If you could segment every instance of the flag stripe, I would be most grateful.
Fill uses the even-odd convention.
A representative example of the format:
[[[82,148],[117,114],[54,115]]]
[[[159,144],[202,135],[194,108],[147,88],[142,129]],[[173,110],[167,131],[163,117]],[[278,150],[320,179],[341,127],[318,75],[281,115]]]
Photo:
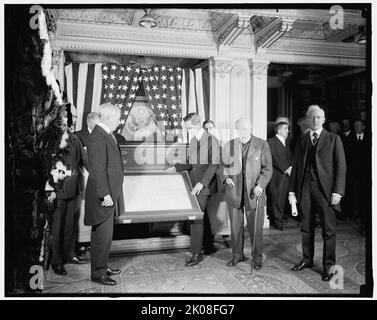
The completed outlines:
[[[202,70],[201,68],[197,68],[196,70],[195,68],[195,85],[197,100],[197,105],[198,113],[202,122],[205,120],[206,120],[204,108],[203,94],[202,77]]]
[[[85,98],[85,94],[87,75],[88,67],[88,63],[81,63],[79,66],[77,92],[77,103],[76,107],[77,111],[77,116],[76,131],[77,131],[81,130],[83,121],[84,106]]]
[[[197,111],[196,103],[195,86],[195,82],[194,73],[190,68],[189,73],[190,75],[189,80],[189,98],[188,109],[188,113],[196,113]]]
[[[86,85],[85,94],[84,105],[82,123],[82,129],[87,127],[86,126],[86,120],[87,116],[91,111],[92,105],[93,89],[94,73],[94,69],[95,65],[93,64],[89,64],[88,66],[86,80]]]
[[[210,92],[210,85],[209,70],[209,66],[202,68],[202,76],[203,96],[203,100],[205,115],[206,119],[210,119],[209,104],[210,106],[210,96],[209,98]]]
[[[65,67],[66,79],[66,88],[67,98],[69,103],[74,104],[73,97],[73,87],[72,68],[72,64],[70,64]]]
[[[77,101],[78,81],[78,76],[80,64],[78,63],[72,63],[72,81],[73,85],[72,96],[72,102],[76,107]]]
[[[102,95],[102,64],[100,63],[96,63],[98,64],[95,64],[94,74],[93,87],[93,91],[92,102],[91,111],[93,112],[97,112],[99,107]]]

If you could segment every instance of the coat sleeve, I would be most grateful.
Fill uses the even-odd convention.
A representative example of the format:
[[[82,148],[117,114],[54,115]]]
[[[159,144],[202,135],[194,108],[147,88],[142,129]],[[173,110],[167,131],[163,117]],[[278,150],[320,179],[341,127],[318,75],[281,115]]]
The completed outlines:
[[[261,160],[261,171],[256,183],[264,189],[266,188],[272,176],[273,170],[272,163],[272,159],[270,150],[269,145],[265,140],[262,145]]]
[[[95,139],[88,147],[88,161],[91,175],[95,182],[95,186],[98,198],[101,198],[105,196],[110,194],[110,190],[109,183],[107,175],[107,157],[106,142],[102,139]]]
[[[217,139],[213,136],[211,136],[211,139],[209,139],[210,146],[208,146],[208,155],[209,165],[200,181],[203,185],[203,186],[208,187],[213,178],[217,171],[220,163],[220,146]]]
[[[339,136],[336,136],[335,141],[333,159],[333,168],[334,180],[333,184],[332,193],[336,193],[342,195],[344,195],[345,190],[346,168],[346,164],[344,150],[341,140]]]
[[[292,170],[291,174],[289,178],[289,186],[288,191],[291,192],[296,193],[296,188],[298,176],[298,167],[296,164],[297,158],[298,160],[300,156],[299,153],[299,143],[297,143],[295,148],[293,158],[291,164],[292,162]]]

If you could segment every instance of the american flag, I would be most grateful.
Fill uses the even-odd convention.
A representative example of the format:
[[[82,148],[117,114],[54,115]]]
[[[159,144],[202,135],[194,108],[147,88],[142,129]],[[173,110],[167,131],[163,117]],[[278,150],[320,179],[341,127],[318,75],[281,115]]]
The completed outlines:
[[[156,66],[141,70],[143,86],[145,92],[151,107],[161,128],[167,132],[178,133],[182,128],[181,123],[182,119],[181,98],[181,89],[183,70],[179,67],[170,67],[162,65],[163,66]]]
[[[121,117],[117,131],[120,135],[124,126],[135,99],[137,90],[138,90],[140,81],[142,80],[140,67],[135,67],[130,65],[124,66],[113,64],[104,64],[102,68],[102,73],[103,77],[102,81],[103,87],[103,102],[110,103],[120,108],[121,112]]]

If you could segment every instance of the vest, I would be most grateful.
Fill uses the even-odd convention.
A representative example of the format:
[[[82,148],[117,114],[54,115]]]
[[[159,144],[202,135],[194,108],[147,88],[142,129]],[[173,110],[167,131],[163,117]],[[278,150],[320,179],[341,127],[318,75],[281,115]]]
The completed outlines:
[[[318,180],[318,171],[316,161],[316,154],[318,142],[313,146],[312,142],[311,141],[309,142],[307,158],[305,169],[305,173],[310,175],[311,179],[314,180]]]

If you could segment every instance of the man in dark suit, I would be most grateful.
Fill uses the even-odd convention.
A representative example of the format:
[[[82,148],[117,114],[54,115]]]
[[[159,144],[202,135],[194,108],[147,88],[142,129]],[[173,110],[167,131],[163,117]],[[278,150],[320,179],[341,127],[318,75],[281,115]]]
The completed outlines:
[[[86,123],[87,121],[87,127],[79,131],[75,132],[75,135],[79,138],[85,148],[87,145],[87,141],[90,134],[99,120],[99,117],[97,113],[93,112],[92,112],[87,115]]]
[[[193,266],[201,262],[203,258],[202,250],[204,247],[204,254],[212,254],[215,250],[213,243],[213,237],[207,210],[206,212],[207,201],[210,195],[216,191],[216,181],[215,176],[220,160],[220,147],[217,139],[212,135],[202,128],[200,116],[195,113],[189,113],[183,119],[185,126],[191,138],[189,147],[187,164],[176,164],[173,170],[178,171],[188,171],[193,188],[191,193],[197,197],[201,210],[204,212],[203,221],[199,221],[190,225],[191,249],[192,256],[185,266]]]
[[[252,252],[254,264],[250,267],[260,269],[262,265],[263,232],[265,199],[265,190],[271,178],[273,170],[270,149],[267,142],[251,134],[251,124],[249,120],[244,118],[237,120],[235,125],[239,138],[233,139],[224,145],[223,151],[224,171],[224,177],[226,185],[225,197],[228,207],[231,225],[231,235],[233,258],[228,262],[228,266],[235,266],[238,262],[246,260],[243,253],[244,239],[244,207],[247,220],[247,226],[252,246],[256,251]],[[256,207],[258,197],[259,199],[259,211]]]
[[[370,220],[371,210],[371,142],[369,137],[365,132],[365,126],[363,121],[357,120],[354,124],[354,133],[351,137],[351,147],[352,153],[350,157],[350,164],[349,168],[352,186],[351,188],[352,202],[351,208],[352,214],[352,218],[357,221],[359,220],[365,225],[366,222]]]
[[[86,189],[85,200],[85,212],[84,225],[92,226],[91,237],[91,280],[104,285],[116,285],[117,282],[109,276],[119,274],[121,270],[113,270],[109,268],[108,263],[109,255],[113,234],[113,219],[116,205],[119,199],[122,199],[123,169],[121,154],[115,138],[112,133],[118,125],[120,117],[120,110],[113,105],[107,103],[100,106],[99,111],[99,121],[89,136],[87,146],[89,165],[89,175]]]
[[[289,133],[288,123],[284,122],[278,122],[275,127],[275,136],[267,140],[269,144],[272,158],[273,168],[273,174],[270,182],[267,188],[268,213],[271,225],[279,230],[285,230],[284,214],[287,206],[287,202],[289,178],[292,168],[292,156],[290,146],[287,142],[288,133]]]
[[[324,272],[322,277],[323,281],[329,281],[333,275],[331,268],[335,263],[335,255],[336,237],[335,233],[336,221],[336,217],[335,210],[340,210],[340,202],[345,189],[345,185],[346,165],[344,151],[340,137],[323,129],[323,124],[325,120],[324,110],[317,105],[312,105],[307,109],[306,117],[309,128],[309,132],[299,139],[295,151],[293,166],[289,189],[289,203],[297,202],[301,208],[302,214],[302,245],[303,259],[291,270],[296,271],[313,266],[315,231],[314,221],[316,212],[319,214],[322,222],[322,235],[324,240],[323,259],[323,266]]]

